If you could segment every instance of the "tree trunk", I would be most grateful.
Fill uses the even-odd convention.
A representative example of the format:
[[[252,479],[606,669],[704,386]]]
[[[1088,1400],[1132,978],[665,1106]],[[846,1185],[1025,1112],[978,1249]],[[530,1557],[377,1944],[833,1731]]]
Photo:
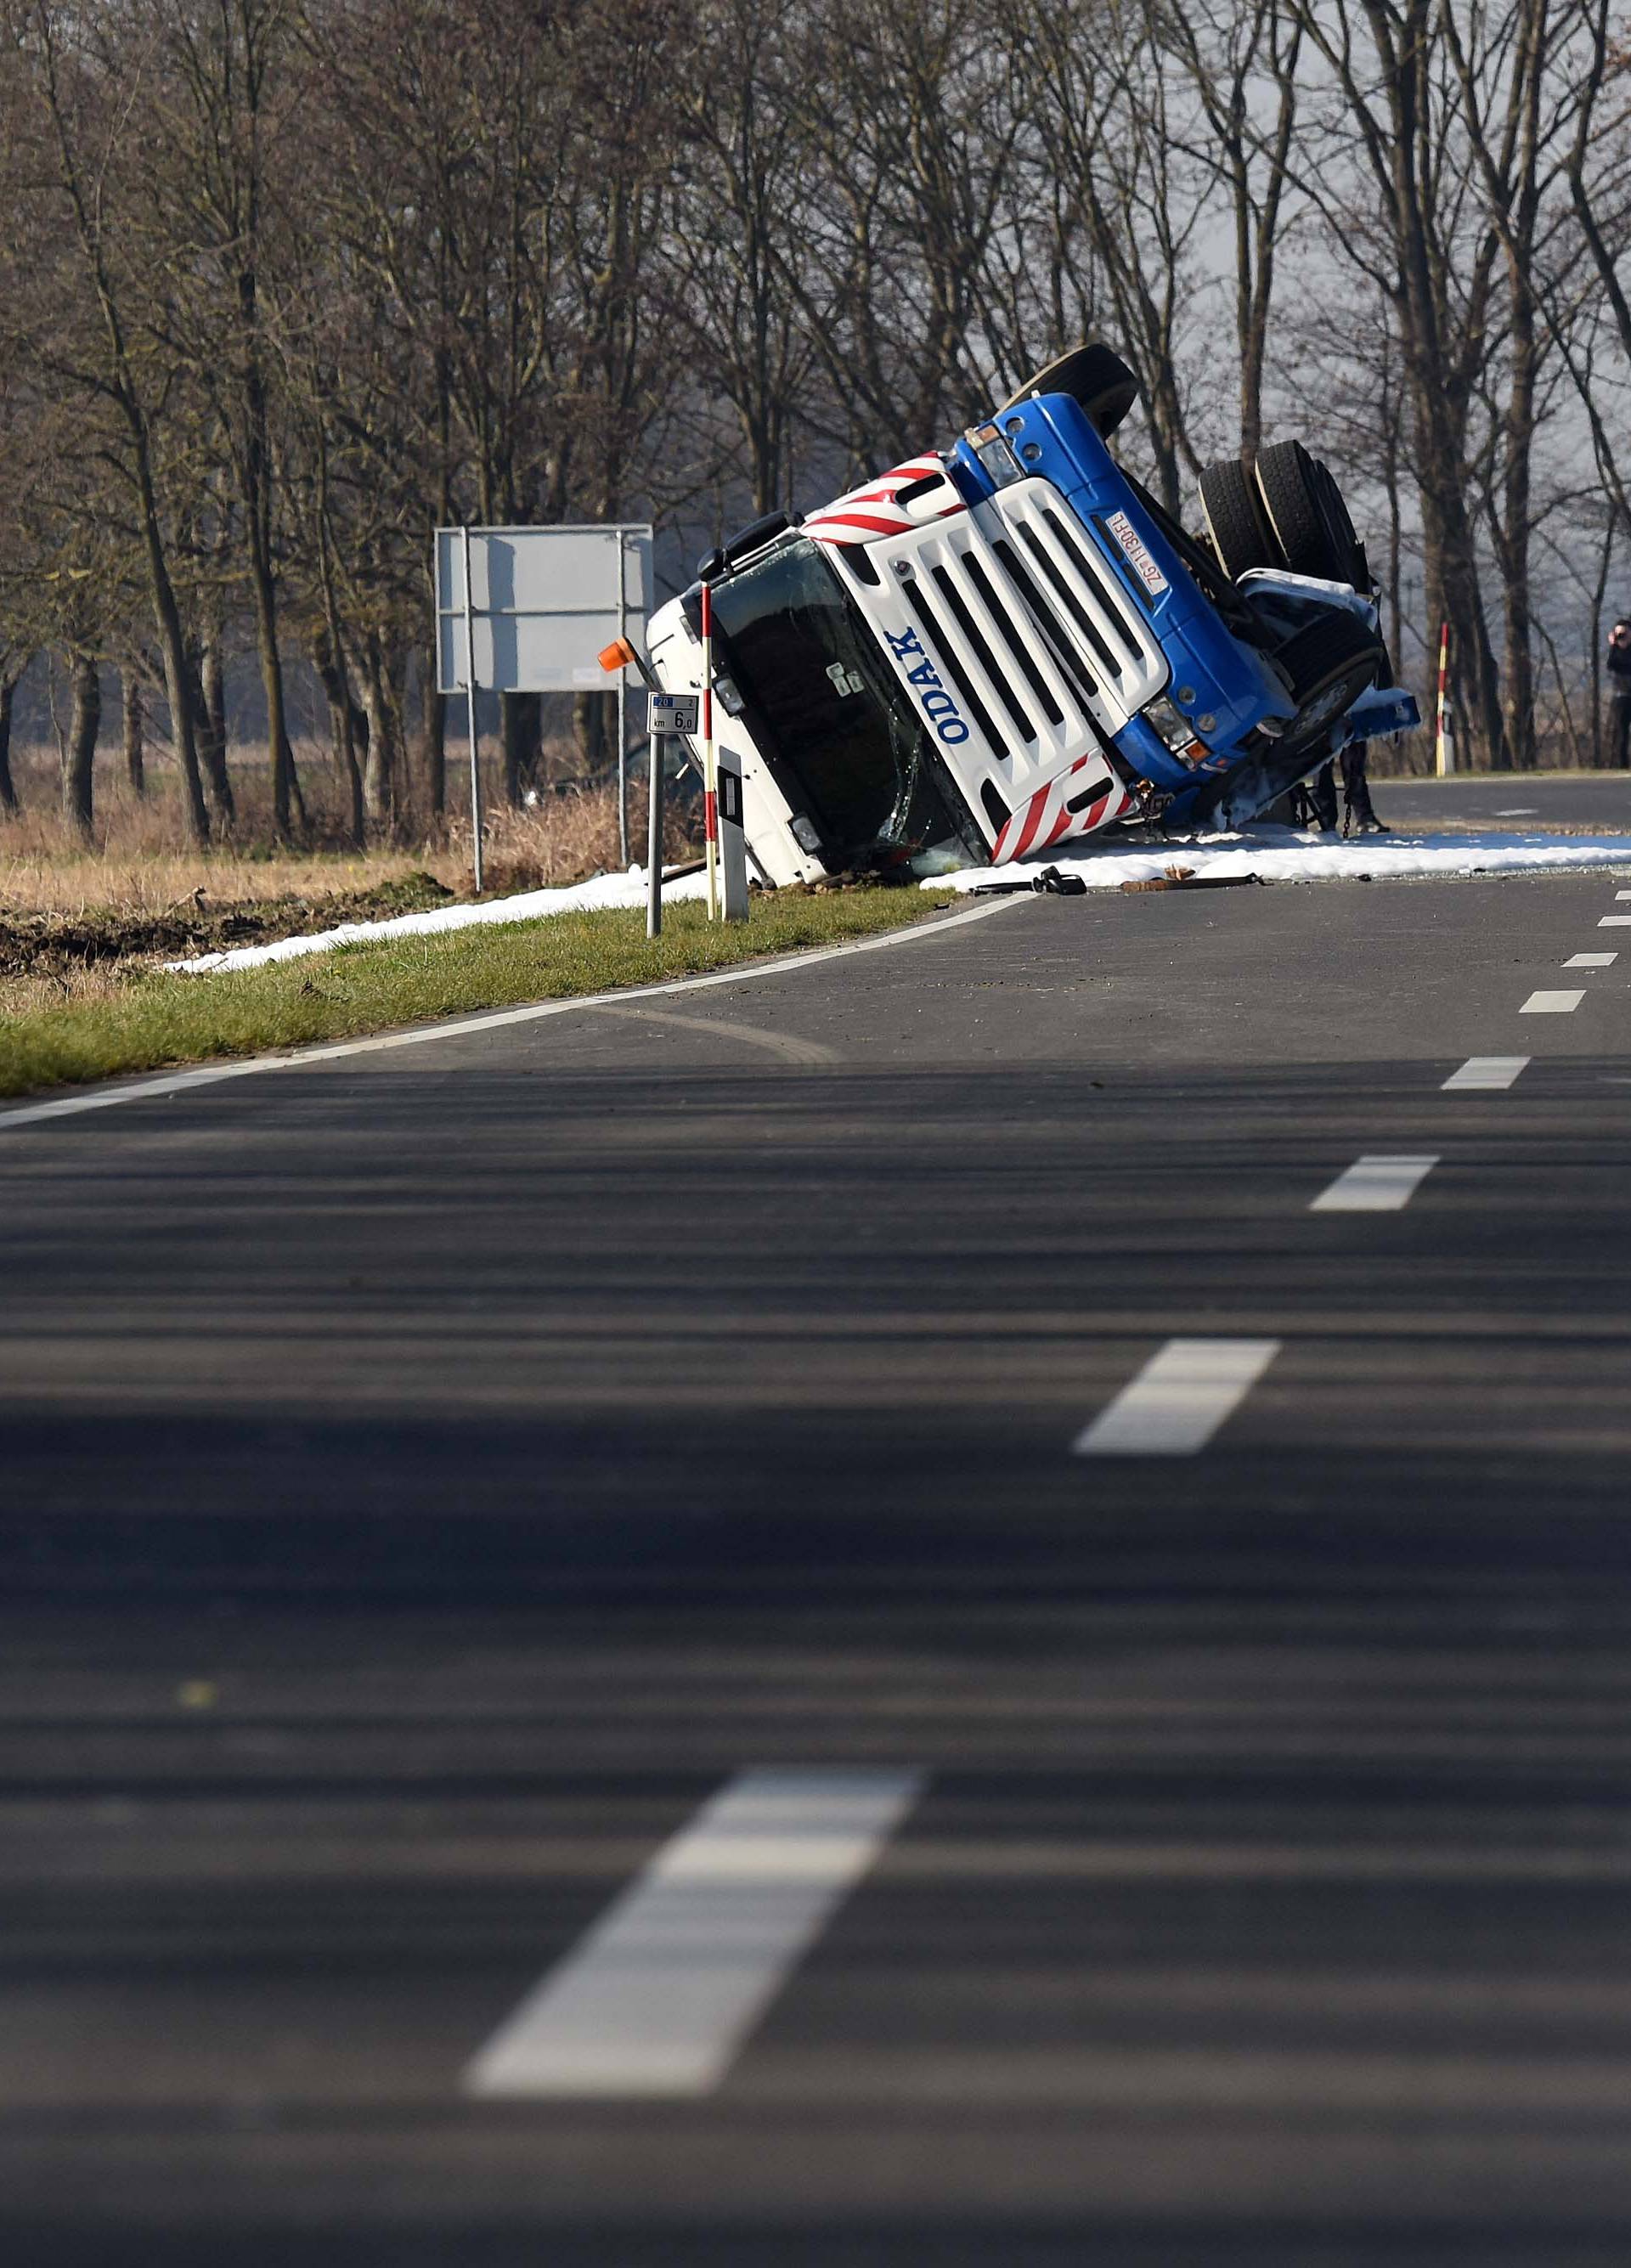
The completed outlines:
[[[361,850],[366,838],[363,770],[358,751],[366,745],[367,721],[352,696],[348,675],[337,652],[333,631],[319,631],[313,642],[310,656],[325,693],[329,716],[332,755],[341,770],[348,789],[350,836],[354,846]]]
[[[1603,622],[1606,593],[1615,551],[1617,518],[1611,505],[1606,517],[1597,574],[1593,582],[1588,636],[1590,732],[1590,762],[1594,770],[1605,762],[1604,728],[1601,703],[1603,664]]]
[[[446,747],[447,698],[436,688],[433,653],[422,683],[422,767],[427,814],[434,820],[445,815],[446,798]]]
[[[93,658],[77,651],[70,655],[72,709],[62,775],[63,818],[82,842],[92,840],[93,815],[93,766],[101,715],[100,678]]]
[[[21,807],[14,786],[11,766],[11,747],[14,694],[18,677],[7,672],[0,672],[0,811],[9,815],[16,814]]]
[[[584,777],[597,778],[607,767],[609,746],[613,734],[609,732],[608,696],[599,693],[585,693],[573,696],[573,725]]]
[[[377,632],[370,632],[366,642],[362,675],[362,700],[369,730],[364,778],[364,797],[368,819],[382,831],[389,831],[396,817],[399,791],[399,734],[381,644]]]
[[[275,587],[270,562],[260,540],[251,542],[251,578],[255,594],[258,651],[267,715],[273,792],[273,826],[279,841],[288,841],[296,813],[304,822],[305,814],[287,724],[286,704],[277,622]]]
[[[200,703],[198,740],[199,754],[215,814],[224,828],[230,830],[235,821],[235,805],[226,759],[227,744],[224,661],[218,638],[212,636],[203,650],[199,672]]]
[[[122,749],[127,778],[131,790],[139,799],[145,796],[144,758],[145,747],[144,694],[134,669],[127,668],[121,674]]]
[[[500,696],[500,740],[503,768],[502,784],[505,801],[513,807],[520,806],[527,789],[535,779],[542,735],[542,715],[540,696],[528,693],[506,693]]]
[[[359,747],[365,747],[367,723],[353,696],[335,581],[329,504],[328,458],[325,427],[319,422],[316,453],[314,529],[319,581],[323,607],[322,627],[314,633],[311,646],[312,659],[324,688],[329,711],[332,754],[343,767],[349,792],[351,837],[359,850],[365,843],[365,802]]]
[[[1451,624],[1452,674],[1458,725],[1467,725],[1472,749],[1481,754],[1487,768],[1500,772],[1510,769],[1498,668],[1484,611],[1475,539],[1461,477],[1460,431],[1444,433],[1442,404],[1417,391],[1414,407],[1429,624],[1446,620]]]

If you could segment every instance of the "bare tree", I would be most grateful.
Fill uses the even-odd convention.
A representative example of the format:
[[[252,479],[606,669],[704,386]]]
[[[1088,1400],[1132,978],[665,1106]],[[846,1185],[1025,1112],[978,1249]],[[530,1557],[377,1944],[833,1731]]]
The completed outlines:
[[[46,4],[46,0],[6,0],[3,25],[7,47],[37,105],[44,129],[39,158],[50,170],[35,175],[35,245],[65,237],[85,299],[58,321],[50,307],[38,313],[28,342],[44,371],[112,412],[122,445],[107,460],[132,491],[183,781],[188,832],[198,842],[210,836],[196,742],[194,694],[160,496],[155,432],[173,374],[162,368],[149,375],[137,351],[136,306],[144,285],[131,269],[119,207],[129,107],[143,92],[151,52],[139,41],[126,45],[108,11]],[[62,291],[69,278],[60,270],[51,277],[54,293]]]
[[[0,814],[13,815],[21,808],[13,779],[11,759],[14,696],[30,657],[8,649],[0,651]]]
[[[1410,403],[1413,467],[1421,503],[1429,621],[1449,618],[1458,625],[1462,706],[1487,761],[1503,767],[1509,757],[1499,672],[1484,610],[1476,527],[1467,493],[1468,418],[1489,331],[1501,250],[1499,232],[1481,208],[1463,143],[1461,94],[1450,59],[1435,33],[1438,0],[1362,0],[1353,8],[1323,0],[1293,0],[1310,46],[1324,59],[1342,107],[1321,165],[1317,151],[1305,151],[1300,179],[1327,215],[1330,239],[1391,303]],[[1362,196],[1368,224],[1355,225]]]
[[[1214,172],[1227,197],[1234,247],[1234,320],[1239,365],[1239,435],[1242,457],[1253,460],[1263,441],[1265,385],[1276,273],[1293,184],[1291,166],[1298,121],[1299,65],[1305,26],[1285,0],[1143,0],[1149,39],[1185,72],[1198,107],[1197,129],[1184,133],[1196,163]]]
[[[1016,66],[1025,76],[1028,122],[1041,161],[1051,177],[1074,190],[1062,217],[1100,284],[1104,306],[1113,313],[1117,335],[1144,381],[1156,487],[1168,511],[1178,513],[1185,476],[1201,470],[1182,372],[1186,327],[1199,303],[1197,246],[1212,187],[1213,166],[1198,162],[1171,114],[1181,77],[1166,70],[1142,6],[1131,0],[1021,0],[1014,27]]]

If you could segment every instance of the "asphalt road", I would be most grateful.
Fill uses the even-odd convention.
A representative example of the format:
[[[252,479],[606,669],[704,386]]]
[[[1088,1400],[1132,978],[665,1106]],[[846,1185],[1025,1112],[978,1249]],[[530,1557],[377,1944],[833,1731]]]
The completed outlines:
[[[816,967],[0,1130],[1,1595],[0,2240],[24,2266],[774,2268],[1621,2268],[1631,2247],[1631,1395],[1628,940],[1598,924],[1631,875],[1009,901],[985,920]],[[607,1968],[606,1919],[661,1848],[747,1771],[917,1774],[902,1814],[699,2093],[482,2099],[461,2089],[472,2057],[565,1960]],[[1263,1373],[1193,1455],[1074,1454],[1073,1445],[1174,1336],[1278,1343]],[[779,1844],[749,1864],[736,1942],[645,1946],[622,2021],[660,2027],[684,1984],[726,1982],[774,1920]],[[1397,1211],[1310,1210],[1361,1155],[1437,1160]],[[1445,1089],[1466,1058],[1523,1057],[1509,1087]],[[1573,1012],[1519,1012],[1535,991],[1579,990]]]
[[[1631,827],[1631,772],[1606,771],[1594,773],[1472,775],[1443,780],[1430,777],[1373,779],[1373,799],[1380,816],[1392,827],[1411,829],[1471,826],[1517,831],[1624,831]]]

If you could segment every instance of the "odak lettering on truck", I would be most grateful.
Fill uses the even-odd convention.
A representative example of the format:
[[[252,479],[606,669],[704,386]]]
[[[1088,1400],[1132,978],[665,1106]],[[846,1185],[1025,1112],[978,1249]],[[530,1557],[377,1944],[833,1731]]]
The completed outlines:
[[[893,654],[904,660],[918,658],[906,673],[908,682],[918,690],[920,703],[938,737],[946,744],[957,745],[970,739],[970,732],[913,630],[897,635],[884,633]]]

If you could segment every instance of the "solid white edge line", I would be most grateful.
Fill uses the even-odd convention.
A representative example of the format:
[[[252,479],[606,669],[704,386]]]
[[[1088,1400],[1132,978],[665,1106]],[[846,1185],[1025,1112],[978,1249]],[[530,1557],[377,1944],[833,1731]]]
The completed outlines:
[[[926,1777],[915,1770],[793,1768],[742,1771],[666,1845],[480,2050],[461,2077],[462,2092],[482,2098],[594,2097],[697,2097],[719,2086],[754,2027],[844,1898],[859,1883],[921,1793]]]
[[[629,1003],[793,972],[852,954],[921,940],[1034,901],[1016,895],[939,916],[878,935],[647,986],[617,989],[411,1027],[402,1031],[313,1046],[88,1090],[0,1113],[0,1130],[168,1094],[232,1079],[331,1061],[349,1057],[457,1038],[587,1009]]]
[[[1510,1087],[1527,1067],[1532,1058],[1524,1057],[1476,1057],[1468,1059],[1442,1084],[1442,1090],[1503,1090]]]
[[[1526,1014],[1548,1013],[1569,1013],[1576,1010],[1585,996],[1583,990],[1575,989],[1539,990],[1532,992],[1520,1007],[1519,1012]]]
[[[1367,1153],[1362,1155],[1310,1201],[1310,1210],[1344,1212],[1391,1211],[1403,1209],[1439,1160],[1438,1155]]]
[[[1071,1447],[1076,1455],[1187,1455],[1201,1450],[1232,1414],[1281,1350],[1280,1339],[1174,1336],[1150,1358],[1138,1373],[1076,1437]]]

